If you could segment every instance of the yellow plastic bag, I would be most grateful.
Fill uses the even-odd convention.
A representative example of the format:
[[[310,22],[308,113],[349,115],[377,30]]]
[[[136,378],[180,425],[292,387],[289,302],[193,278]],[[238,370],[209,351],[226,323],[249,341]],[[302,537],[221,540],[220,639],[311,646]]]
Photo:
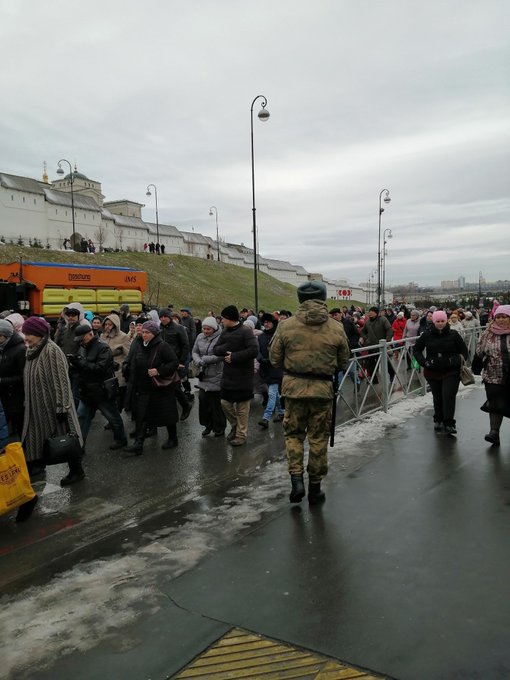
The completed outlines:
[[[31,500],[36,495],[32,488],[22,446],[20,442],[14,442],[7,445],[0,453],[0,515],[10,511]]]

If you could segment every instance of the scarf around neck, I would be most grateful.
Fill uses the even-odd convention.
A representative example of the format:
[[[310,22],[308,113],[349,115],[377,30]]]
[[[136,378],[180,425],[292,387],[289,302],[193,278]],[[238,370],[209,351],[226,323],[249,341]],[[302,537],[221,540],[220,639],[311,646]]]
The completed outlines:
[[[498,325],[496,321],[495,321],[491,324],[490,328],[491,332],[499,336],[506,335],[510,334],[510,328],[503,328]]]

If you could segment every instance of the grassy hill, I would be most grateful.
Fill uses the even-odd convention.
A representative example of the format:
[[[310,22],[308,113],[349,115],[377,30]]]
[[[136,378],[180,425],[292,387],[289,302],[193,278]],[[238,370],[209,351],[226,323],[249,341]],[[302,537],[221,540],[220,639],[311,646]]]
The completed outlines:
[[[159,256],[146,253],[129,252],[85,254],[68,251],[57,251],[11,245],[0,246],[0,262],[5,263],[16,261],[21,257],[27,261],[38,261],[80,264],[95,264],[107,266],[121,266],[145,270],[148,274],[148,288],[144,299],[150,306],[159,307],[172,303],[175,309],[185,306],[190,306],[195,316],[205,316],[210,309],[218,314],[225,305],[234,304],[240,308],[254,306],[253,269],[246,268],[215,261],[180,255],[169,255]],[[259,308],[271,311],[284,308],[294,311],[298,305],[295,287],[260,272],[258,278]],[[329,307],[337,306],[339,302],[329,301]]]

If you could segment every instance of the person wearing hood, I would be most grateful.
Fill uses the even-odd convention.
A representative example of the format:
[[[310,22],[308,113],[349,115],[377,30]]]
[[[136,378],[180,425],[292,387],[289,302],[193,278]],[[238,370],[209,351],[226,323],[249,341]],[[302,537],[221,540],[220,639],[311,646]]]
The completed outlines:
[[[22,327],[25,320],[21,314],[16,312],[8,314],[5,318],[8,322],[9,320],[13,326],[15,331],[24,339],[24,335],[22,333]]]
[[[254,365],[253,361],[258,353],[258,344],[252,330],[240,322],[239,312],[236,306],[230,305],[222,310],[221,315],[224,328],[214,349],[216,356],[222,357],[224,361],[221,383],[221,405],[231,426],[227,439],[232,446],[240,446],[246,443],[248,431],[250,404],[253,397]]]
[[[3,405],[6,418],[10,433],[21,437],[24,415],[24,395],[23,378],[26,350],[24,339],[14,328],[11,322],[3,318],[0,322],[0,401]]]
[[[269,346],[278,327],[278,322],[271,313],[264,313],[261,318],[261,322],[264,329],[257,337],[259,346],[259,353],[257,357],[260,377],[267,386],[268,397],[262,419],[258,421],[258,425],[264,429],[268,429],[269,422],[272,417],[274,422],[282,422],[285,412],[280,403],[280,392],[283,375],[283,370],[272,365],[269,356]]]
[[[122,374],[122,365],[127,359],[131,343],[129,335],[120,330],[120,318],[115,314],[110,314],[103,320],[103,331],[100,336],[100,340],[109,346],[112,352],[113,358],[117,365],[115,372],[115,377],[117,377],[119,384],[119,389],[117,399],[117,405],[120,412],[122,411],[127,387],[126,382]]]
[[[334,394],[333,379],[339,370],[346,371],[349,358],[349,345],[343,326],[329,316],[326,303],[327,291],[325,283],[313,280],[299,286],[297,292],[300,305],[295,315],[279,325],[270,345],[269,356],[272,365],[283,370],[282,395],[285,399],[285,415],[283,424],[289,471],[291,478],[290,503],[300,502],[305,495],[304,478],[304,440],[308,438],[309,450],[307,470],[309,479],[308,500],[311,505],[325,501],[325,495],[321,488],[321,483],[328,470],[327,450],[332,422],[332,410]]]
[[[493,321],[482,334],[477,344],[476,353],[480,359],[483,367],[482,378],[486,392],[487,400],[480,409],[489,414],[490,424],[490,431],[484,438],[493,445],[500,446],[500,430],[504,417],[510,418],[510,304],[501,305],[494,310]]]
[[[418,362],[424,369],[424,376],[429,384],[433,399],[434,409],[434,431],[438,434],[445,433],[449,435],[457,434],[455,418],[456,395],[458,391],[460,380],[461,357],[467,360],[469,356],[467,348],[460,334],[449,326],[446,312],[437,309],[432,316],[433,325],[419,336],[414,346],[414,356]]]
[[[214,317],[205,317],[201,324],[202,330],[196,339],[192,351],[192,359],[199,372],[197,385],[199,389],[199,422],[204,428],[201,436],[206,437],[213,431],[215,437],[223,436],[226,426],[226,419],[221,404],[221,380],[223,368],[223,361],[221,357],[215,355],[214,349],[222,332]]]
[[[120,306],[119,323],[119,330],[126,334],[129,332],[129,327],[130,323],[136,319],[130,312],[130,308],[128,304],[125,303]]]

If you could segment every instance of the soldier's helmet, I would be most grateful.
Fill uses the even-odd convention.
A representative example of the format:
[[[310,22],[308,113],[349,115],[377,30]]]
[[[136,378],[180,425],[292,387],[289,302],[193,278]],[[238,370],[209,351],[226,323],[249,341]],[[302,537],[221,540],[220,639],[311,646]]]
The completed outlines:
[[[327,297],[327,290],[324,282],[313,280],[300,285],[297,290],[297,294],[299,302],[302,303],[307,300],[315,299],[325,301]]]

